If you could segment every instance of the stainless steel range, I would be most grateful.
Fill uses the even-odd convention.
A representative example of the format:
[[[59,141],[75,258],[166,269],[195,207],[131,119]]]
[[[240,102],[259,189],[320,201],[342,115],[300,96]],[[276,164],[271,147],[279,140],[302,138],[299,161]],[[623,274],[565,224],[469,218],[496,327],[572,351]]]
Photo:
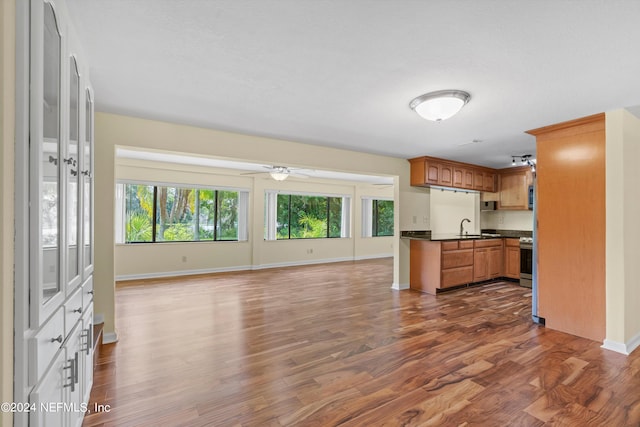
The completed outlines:
[[[520,237],[520,286],[531,288],[532,287],[533,261],[533,237]]]

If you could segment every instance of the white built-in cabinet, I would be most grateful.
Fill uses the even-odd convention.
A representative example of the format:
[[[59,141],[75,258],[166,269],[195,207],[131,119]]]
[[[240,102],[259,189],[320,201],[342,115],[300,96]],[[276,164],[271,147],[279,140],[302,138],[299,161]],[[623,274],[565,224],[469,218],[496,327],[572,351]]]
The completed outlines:
[[[16,337],[15,402],[29,403],[29,410],[14,414],[15,426],[81,426],[89,396],[93,377],[93,210],[93,127],[94,101],[86,64],[63,0],[28,0],[17,9],[17,18],[28,26],[18,37],[18,66],[24,67],[27,78],[17,80],[17,124],[16,161],[24,166],[16,172],[17,187],[23,190],[17,200],[16,215],[25,214],[25,219],[16,220],[17,236],[26,242],[16,245],[24,257],[16,256]]]

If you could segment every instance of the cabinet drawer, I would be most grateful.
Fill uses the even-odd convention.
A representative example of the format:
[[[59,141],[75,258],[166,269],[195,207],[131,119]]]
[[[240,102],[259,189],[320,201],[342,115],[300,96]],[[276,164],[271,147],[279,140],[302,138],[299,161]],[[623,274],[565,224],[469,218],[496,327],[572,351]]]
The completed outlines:
[[[473,265],[474,256],[473,255],[473,249],[463,249],[465,250],[460,250],[444,252],[442,254],[442,269],[446,269],[465,266]]]
[[[475,247],[478,248],[490,247],[501,246],[502,244],[502,239],[488,239],[486,240],[476,240],[475,243]]]
[[[473,266],[468,266],[455,268],[444,270],[442,272],[441,288],[454,286],[461,285],[473,282]]]
[[[93,301],[93,276],[90,276],[85,282],[82,287],[82,294],[83,312],[86,312],[88,307]]]
[[[65,331],[66,335],[68,335],[80,319],[82,314],[83,309],[82,296],[82,288],[79,288],[68,300],[64,305],[65,325]]]
[[[441,243],[441,247],[442,251],[444,251],[457,250],[459,246],[458,245],[459,242],[457,241],[444,241]]]
[[[519,239],[513,238],[509,238],[505,239],[505,245],[508,247],[519,247],[520,244]]]
[[[51,362],[54,358],[56,352],[60,349],[65,338],[64,323],[64,313],[62,308],[59,308],[49,320],[34,337],[30,339],[28,344],[29,350],[29,385],[35,385],[44,373]]]
[[[459,248],[462,249],[473,249],[474,247],[474,241],[472,240],[466,240],[462,241],[459,241]]]

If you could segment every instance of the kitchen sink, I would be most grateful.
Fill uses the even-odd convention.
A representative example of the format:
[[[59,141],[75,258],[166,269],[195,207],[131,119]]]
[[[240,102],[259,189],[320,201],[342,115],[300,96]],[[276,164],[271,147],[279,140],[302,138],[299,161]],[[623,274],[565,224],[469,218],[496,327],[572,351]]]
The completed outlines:
[[[474,239],[484,239],[497,238],[502,237],[498,234],[495,234],[484,233],[480,234],[468,234],[460,235],[460,238],[463,239],[467,238]]]

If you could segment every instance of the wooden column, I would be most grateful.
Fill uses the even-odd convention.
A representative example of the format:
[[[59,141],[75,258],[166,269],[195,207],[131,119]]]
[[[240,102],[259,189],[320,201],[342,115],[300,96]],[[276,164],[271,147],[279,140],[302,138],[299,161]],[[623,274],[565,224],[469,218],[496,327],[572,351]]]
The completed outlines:
[[[598,114],[589,117],[529,131],[537,140],[537,194],[538,304],[539,316],[545,318],[547,327],[598,341],[604,341],[606,323],[605,308],[605,114]]]

